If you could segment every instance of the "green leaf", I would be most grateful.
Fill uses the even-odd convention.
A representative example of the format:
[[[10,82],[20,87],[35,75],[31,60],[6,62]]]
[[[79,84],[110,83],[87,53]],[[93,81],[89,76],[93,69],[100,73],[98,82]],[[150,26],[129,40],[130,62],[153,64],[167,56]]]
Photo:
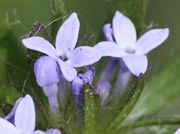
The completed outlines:
[[[15,102],[21,95],[21,93],[16,90],[13,86],[10,86],[6,84],[2,83],[0,83],[0,110],[1,108],[0,113],[2,109],[2,112],[6,115],[10,112]]]
[[[1,39],[6,36],[7,32],[7,28],[8,26],[6,22],[5,22],[1,16],[0,17],[0,39]]]
[[[5,104],[4,103],[8,104],[13,105],[14,103],[17,99],[18,98],[21,96],[21,93],[19,92],[12,86],[7,85],[3,83],[0,83],[0,103],[3,104],[1,103]]]
[[[27,68],[26,55],[23,48],[22,47],[21,43],[18,40],[4,19],[0,17],[0,62],[1,60],[0,69],[0,80],[1,82],[5,82],[12,86],[13,86],[19,89],[22,89],[25,78],[27,74]]]
[[[119,10],[132,19],[132,20],[135,24],[136,28],[138,32],[136,33],[140,33],[143,27],[144,23],[144,19],[146,10],[148,3],[149,0],[115,0],[115,2],[114,6],[115,6],[114,10]]]

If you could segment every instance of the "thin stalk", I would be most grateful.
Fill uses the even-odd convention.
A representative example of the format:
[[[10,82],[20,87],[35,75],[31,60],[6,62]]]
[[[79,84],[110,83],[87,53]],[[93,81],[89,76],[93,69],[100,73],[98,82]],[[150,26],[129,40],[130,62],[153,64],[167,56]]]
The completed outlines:
[[[134,92],[129,99],[123,108],[120,112],[112,122],[109,126],[107,130],[109,131],[107,132],[111,132],[113,131],[119,127],[119,123],[120,124],[127,118],[129,114],[132,110],[139,99],[140,96],[143,90],[144,84],[144,78],[142,74],[139,79]]]

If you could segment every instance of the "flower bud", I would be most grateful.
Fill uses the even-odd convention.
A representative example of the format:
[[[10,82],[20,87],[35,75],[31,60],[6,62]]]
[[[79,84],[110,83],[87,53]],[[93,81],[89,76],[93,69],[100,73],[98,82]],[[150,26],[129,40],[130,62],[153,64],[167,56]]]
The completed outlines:
[[[60,70],[58,65],[54,59],[48,56],[43,56],[41,57],[35,62],[34,67],[34,71],[36,78],[36,80],[39,86],[43,87],[48,86],[53,84],[58,83],[59,80]]]

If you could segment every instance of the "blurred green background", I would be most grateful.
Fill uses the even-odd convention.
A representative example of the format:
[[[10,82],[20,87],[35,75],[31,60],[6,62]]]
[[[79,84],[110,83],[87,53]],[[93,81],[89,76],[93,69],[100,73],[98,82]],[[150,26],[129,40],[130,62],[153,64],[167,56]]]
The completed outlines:
[[[180,32],[180,18],[179,14],[180,10],[180,1],[178,0],[172,0],[174,1],[166,0],[150,0],[149,3],[146,16],[146,24],[148,24],[151,22],[153,22],[158,25],[160,25],[156,27],[169,27],[170,29],[170,35],[167,41],[162,46],[158,48],[151,54],[152,58],[151,58],[153,62],[149,64],[151,65],[149,67],[151,71],[151,72],[157,70],[158,70],[159,67],[163,66],[163,64],[172,58],[177,54],[180,52],[179,38]]]
[[[180,98],[179,99],[180,91],[180,53],[179,55],[180,49],[179,39],[180,33],[180,0],[149,0],[149,4],[147,10],[145,20],[147,28],[156,27],[169,27],[170,31],[170,35],[167,41],[162,45],[149,54],[149,62],[148,71],[146,75],[145,90],[140,100],[135,109],[132,113],[129,119],[132,121],[139,117],[143,118],[162,117],[172,118],[173,117],[178,117],[180,120],[180,104],[179,106]],[[51,9],[49,0],[0,0],[0,15],[4,17],[18,37],[20,39],[29,33],[31,29],[32,24],[37,21],[44,23],[46,25],[51,22]],[[73,12],[74,11],[78,12],[79,17],[81,21],[81,41],[83,38],[83,41],[79,42],[79,45],[90,44],[94,43],[98,41],[99,35],[101,38],[102,34],[98,34],[102,29],[98,29],[105,23],[111,21],[105,16],[110,14],[111,7],[113,4],[112,0],[66,0],[66,5],[65,5],[69,12]]]

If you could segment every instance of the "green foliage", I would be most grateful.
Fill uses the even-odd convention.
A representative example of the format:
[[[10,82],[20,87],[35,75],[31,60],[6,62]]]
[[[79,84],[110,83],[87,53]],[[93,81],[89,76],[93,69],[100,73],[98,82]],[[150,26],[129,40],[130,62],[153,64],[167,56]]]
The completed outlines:
[[[0,17],[0,39],[2,39],[5,35],[6,37],[7,31],[7,26],[8,28],[7,24],[1,16]]]
[[[130,90],[132,91],[128,92],[131,94],[130,96],[128,95],[129,96],[126,103],[124,105],[115,118],[109,126],[108,128],[108,132],[115,133],[119,132],[121,130],[121,126],[120,126],[122,122],[126,119],[131,111],[132,110],[139,99],[140,96],[143,90],[144,84],[144,77],[142,74],[137,82],[136,86]],[[121,104],[121,101],[118,103]],[[125,95],[124,93],[123,96]]]
[[[83,134],[88,134],[92,133],[94,134],[98,133],[97,130],[97,123],[96,125],[97,119],[97,103],[95,95],[93,91],[93,88],[89,85],[85,85],[83,91],[84,93],[83,94],[84,100],[83,98],[84,102],[83,101],[84,105],[83,109],[84,114],[83,129]]]
[[[0,31],[2,28],[2,31],[0,33],[0,50],[1,55],[0,59],[1,63],[0,74],[1,77],[0,78],[1,81],[9,82],[15,85],[22,85],[25,78],[26,72],[27,71],[26,69],[27,65],[25,52],[20,43],[14,34],[9,28],[7,23],[1,18],[0,22]]]
[[[14,103],[19,96],[20,98],[21,94],[20,93],[16,91],[16,89],[12,86],[11,86],[1,83],[0,88],[0,93],[1,91],[0,97],[0,101],[1,103],[5,103],[9,104],[14,105]]]
[[[5,114],[1,116],[3,116],[7,115],[11,110],[13,106],[15,101],[20,97],[21,97],[21,95],[14,87],[7,84],[1,82],[0,85],[0,110],[1,108],[0,113],[3,114],[1,113]]]
[[[173,60],[169,61],[157,74],[148,81],[145,83],[147,83],[138,103],[125,122],[126,129],[132,130],[134,128],[146,128],[154,126],[157,127],[153,132],[153,133],[157,133],[164,129],[163,132],[166,133],[170,133],[171,130],[176,130],[174,129],[180,126],[180,108],[179,103],[180,85],[179,83],[180,79],[179,74],[180,76],[180,61],[179,59],[180,55],[176,55]],[[174,128],[168,128],[167,126],[170,126]],[[149,133],[152,132],[151,130]]]
[[[5,20],[1,17],[0,18],[0,63],[1,61],[0,68],[0,102],[2,103],[13,104],[16,99],[20,96],[20,94],[16,89],[20,90],[19,91],[23,89],[23,86],[24,80],[26,76],[27,71],[26,68],[27,67],[26,60],[26,56],[16,37],[9,27]]]

